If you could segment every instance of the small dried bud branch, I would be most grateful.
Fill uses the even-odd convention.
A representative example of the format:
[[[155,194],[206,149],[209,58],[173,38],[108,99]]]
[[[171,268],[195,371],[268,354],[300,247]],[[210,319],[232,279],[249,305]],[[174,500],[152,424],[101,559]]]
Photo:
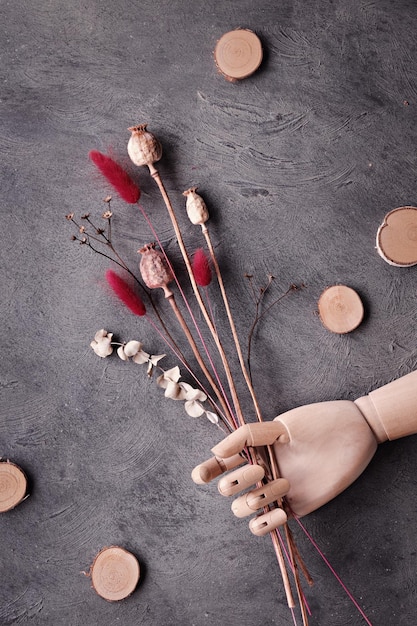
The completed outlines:
[[[261,303],[274,278],[273,276],[269,274],[267,284],[259,289],[259,294],[255,299],[255,317],[249,332],[248,338],[247,359],[248,370],[251,371],[250,361],[251,357],[251,347],[252,341],[256,327],[262,318],[279,302],[292,292],[297,291],[306,286],[302,282],[300,286],[291,283],[288,289],[271,303],[267,308],[260,312]],[[252,279],[250,275],[249,280],[253,294],[255,295]]]
[[[128,272],[131,277],[148,297],[152,303],[153,308],[155,309],[154,304],[147,289],[131,270],[115,248],[111,240],[111,224],[112,212],[106,212],[102,215],[108,222],[108,230],[107,235],[105,229],[97,227],[90,217],[90,213],[83,214],[81,218],[89,224],[95,233],[88,232],[84,225],[80,225],[76,220],[73,212],[65,216],[67,220],[72,222],[76,227],[79,233],[85,235],[81,238],[76,236],[72,236],[72,240],[86,245],[95,253],[108,259],[124,270]],[[101,249],[93,244],[93,242],[99,245],[109,249],[111,253],[105,252]],[[155,312],[161,322],[162,326],[165,326],[160,317],[159,312]]]

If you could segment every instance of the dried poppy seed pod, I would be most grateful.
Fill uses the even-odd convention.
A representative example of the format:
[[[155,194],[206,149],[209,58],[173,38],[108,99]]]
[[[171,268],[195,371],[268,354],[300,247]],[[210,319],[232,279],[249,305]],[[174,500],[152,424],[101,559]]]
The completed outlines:
[[[186,202],[186,206],[187,214],[190,220],[193,224],[202,226],[209,218],[209,214],[205,203],[203,199],[200,195],[196,193],[197,187],[193,187],[183,192],[183,195],[187,198]]]
[[[160,160],[162,153],[162,147],[158,139],[151,133],[147,129],[147,125],[145,124],[144,124],[128,128],[132,133],[132,134],[128,142],[127,149],[129,156],[133,163],[138,166],[152,166],[154,162]]]
[[[163,254],[159,251],[155,249],[155,243],[151,243],[146,245],[138,251],[142,255],[139,267],[143,281],[150,289],[159,288],[163,288],[166,299],[172,295],[172,291],[166,286],[174,280],[173,275]]]

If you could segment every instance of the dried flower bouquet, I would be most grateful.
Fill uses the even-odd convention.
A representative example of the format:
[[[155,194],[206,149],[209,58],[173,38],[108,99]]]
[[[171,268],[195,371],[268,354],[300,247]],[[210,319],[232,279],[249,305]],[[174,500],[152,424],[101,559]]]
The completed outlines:
[[[192,383],[181,380],[181,372],[178,364],[166,370],[159,365],[165,354],[153,355],[145,351],[141,342],[136,340],[121,343],[114,341],[113,334],[103,329],[97,332],[90,346],[99,357],[106,358],[116,349],[121,360],[146,365],[148,375],[158,372],[156,381],[167,398],[183,401],[185,410],[192,417],[205,416],[227,434],[244,425],[248,407],[243,408],[236,386],[230,363],[214,320],[206,289],[215,275],[229,325],[240,367],[250,398],[253,412],[260,423],[263,419],[250,374],[250,349],[254,328],[266,311],[283,297],[297,288],[294,284],[261,313],[260,304],[274,277],[269,276],[267,284],[257,294],[253,287],[252,276],[248,276],[255,300],[255,320],[249,333],[248,356],[244,357],[219,265],[207,225],[209,214],[205,203],[195,186],[185,191],[187,215],[192,224],[200,226],[204,245],[191,256],[186,247],[176,214],[155,164],[162,156],[162,145],[144,124],[128,129],[132,132],[127,148],[131,160],[137,166],[146,166],[159,189],[171,222],[193,292],[194,302],[190,302],[149,216],[139,202],[141,194],[138,183],[112,158],[95,150],[89,153],[90,159],[121,198],[127,203],[136,205],[151,230],[154,241],[140,247],[140,279],[128,266],[114,247],[111,233],[112,223],[111,196],[106,197],[108,207],[102,216],[106,227],[98,227],[88,213],[81,216],[80,223],[72,212],[65,217],[76,226],[78,232],[72,238],[112,261],[126,276],[109,269],[106,274],[106,280],[116,296],[134,315],[144,318],[158,334],[166,347],[176,358]],[[268,445],[261,449],[247,446],[242,454],[231,460],[226,469],[232,469],[245,461],[254,466],[249,485],[256,482],[262,496],[261,515],[251,521],[250,526],[255,535],[270,535],[282,577],[283,585],[294,623],[297,623],[294,609],[298,606],[304,626],[308,626],[308,607],[301,587],[300,570],[310,586],[312,581],[295,543],[288,522],[292,513],[285,499],[286,480],[280,477],[273,447]],[[191,364],[180,345],[180,341],[172,336],[165,322],[166,311],[162,308],[152,292],[161,289],[178,323],[181,335],[191,350],[197,366]],[[222,366],[220,373],[194,312],[196,305],[209,331]],[[182,313],[176,299],[177,292],[187,310],[188,323]],[[364,618],[368,621],[354,599],[350,596]]]

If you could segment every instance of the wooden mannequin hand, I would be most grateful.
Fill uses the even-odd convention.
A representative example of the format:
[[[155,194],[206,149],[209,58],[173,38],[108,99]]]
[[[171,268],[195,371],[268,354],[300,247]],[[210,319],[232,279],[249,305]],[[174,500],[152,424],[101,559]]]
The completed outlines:
[[[277,500],[284,495],[291,511],[298,516],[306,515],[326,503],[347,488],[363,471],[375,453],[378,443],[417,432],[417,370],[353,402],[347,401],[332,401],[303,406],[284,413],[271,422],[262,422],[243,426],[227,437],[213,448],[214,458],[193,469],[193,480],[198,483],[205,483],[245,461],[239,454],[246,446],[254,447],[270,445],[275,453],[280,475],[287,480],[277,483],[269,483],[264,489],[266,497],[259,491],[250,491],[234,501],[232,508],[238,516],[248,515],[269,502]],[[262,480],[261,468],[245,466],[219,479],[219,491],[225,495],[232,495]],[[276,515],[277,526],[286,519],[281,513]],[[251,522],[254,533],[259,525]],[[272,529],[268,522],[267,531]]]
[[[316,509],[337,495],[356,479],[370,461],[377,447],[377,440],[362,414],[352,401],[336,401],[303,406],[282,414],[273,421],[245,425],[228,436],[212,449],[215,459],[199,466],[193,472],[193,479],[197,482],[207,482],[223,471],[244,462],[244,458],[234,456],[248,446],[253,447],[271,445],[276,457],[280,475],[286,480],[276,486],[281,490],[273,499],[286,495],[286,500],[291,510],[300,517]],[[246,465],[220,479],[218,487],[222,495],[233,495],[238,491],[251,486],[263,477],[261,473],[250,482],[252,472],[257,472]],[[253,513],[267,502],[261,497],[256,508],[245,506],[245,501],[255,493],[251,491],[233,502],[232,508],[239,517]],[[282,516],[277,520],[284,523],[286,518]]]

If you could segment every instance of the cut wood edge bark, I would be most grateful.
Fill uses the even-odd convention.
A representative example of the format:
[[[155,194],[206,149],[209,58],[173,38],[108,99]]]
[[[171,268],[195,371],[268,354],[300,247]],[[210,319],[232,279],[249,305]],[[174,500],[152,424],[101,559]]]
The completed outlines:
[[[138,560],[134,555],[123,548],[118,546],[110,546],[102,549],[96,556],[90,569],[90,573],[92,585],[97,594],[107,600],[112,602],[121,600],[131,595],[137,586],[140,576],[140,568]]]
[[[0,463],[0,513],[5,512],[14,508],[25,498],[27,486],[27,479],[25,474],[21,468],[15,464],[7,460],[5,461],[1,460]]]
[[[334,285],[324,290],[319,298],[318,305],[319,313],[322,324],[330,331],[339,334],[345,334],[357,328],[363,319],[364,313],[364,308],[358,293],[351,288],[344,285]]]
[[[254,32],[248,29],[237,29],[225,33],[219,40],[216,45],[214,52],[214,56],[216,65],[221,74],[228,80],[232,82],[246,78],[253,74],[259,67],[262,61],[263,55],[262,46],[259,38]]]
[[[411,206],[404,206],[394,209],[386,214],[383,222],[378,229],[376,239],[376,247],[379,254],[388,264],[398,267],[409,267],[417,264],[417,207]]]

